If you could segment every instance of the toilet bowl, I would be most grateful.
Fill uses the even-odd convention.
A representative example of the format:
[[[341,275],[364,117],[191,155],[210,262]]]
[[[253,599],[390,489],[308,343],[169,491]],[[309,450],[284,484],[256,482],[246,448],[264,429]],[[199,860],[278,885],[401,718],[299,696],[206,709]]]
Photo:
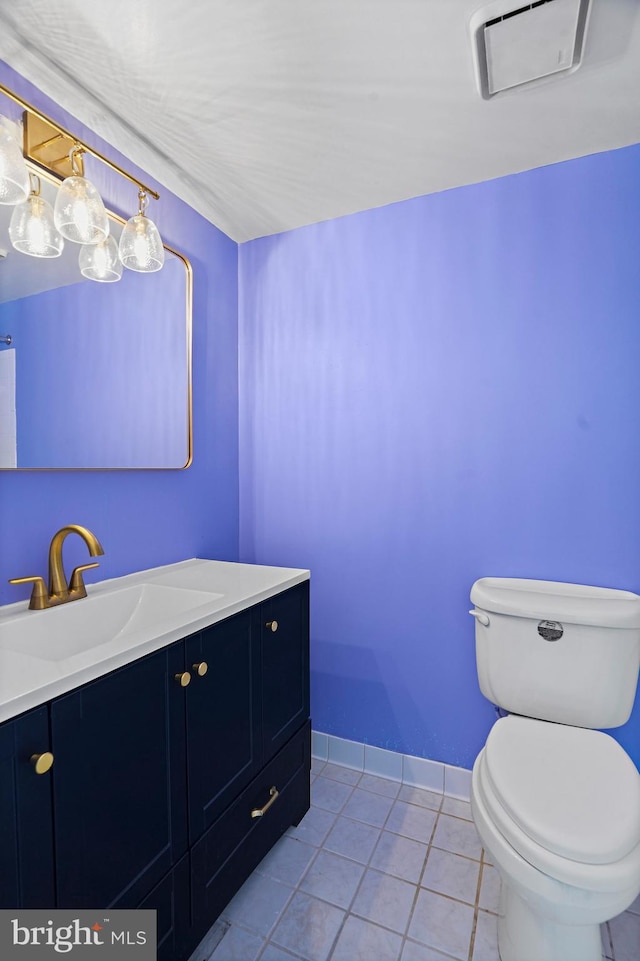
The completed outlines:
[[[628,908],[640,892],[640,774],[617,740],[597,728],[614,728],[628,721],[636,692],[640,665],[640,596],[629,592],[564,583],[504,578],[483,578],[473,584],[471,594],[476,622],[476,657],[480,689],[492,703],[511,713],[495,722],[472,770],[471,813],[490,862],[496,866],[502,881],[497,943],[501,961],[602,961],[600,924]]]
[[[612,738],[599,732],[511,716],[496,722],[473,768],[471,798],[473,818],[488,856],[502,877],[502,895],[498,928],[501,961],[600,961],[602,951],[599,925],[627,908],[640,892],[640,779],[632,762]],[[601,776],[602,763],[609,779],[606,783]]]

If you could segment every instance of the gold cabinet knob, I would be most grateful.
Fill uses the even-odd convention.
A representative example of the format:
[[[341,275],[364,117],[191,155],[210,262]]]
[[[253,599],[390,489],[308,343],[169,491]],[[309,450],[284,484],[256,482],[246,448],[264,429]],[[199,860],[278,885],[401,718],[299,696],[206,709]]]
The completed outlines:
[[[200,677],[204,676],[208,670],[208,666],[207,662],[203,661],[201,662],[192,664],[193,668]]]
[[[277,620],[273,620],[266,623],[266,627],[275,633],[276,632],[278,628],[278,624]]]
[[[45,752],[41,754],[35,754],[31,756],[30,760],[34,768],[36,774],[41,775],[49,771],[53,764],[54,760],[53,754],[49,752]]]
[[[191,675],[189,671],[185,671],[175,675],[175,680],[179,683],[182,688],[188,686],[191,680]]]

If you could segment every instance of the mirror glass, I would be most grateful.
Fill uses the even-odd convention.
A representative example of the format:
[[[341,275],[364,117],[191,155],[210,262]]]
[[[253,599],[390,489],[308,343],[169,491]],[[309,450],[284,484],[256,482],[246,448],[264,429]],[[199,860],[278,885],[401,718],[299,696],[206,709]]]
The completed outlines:
[[[185,468],[191,460],[191,266],[183,256],[165,246],[165,262],[162,270],[146,274],[124,269],[119,282],[101,283],[82,278],[78,262],[81,246],[67,241],[60,258],[38,258],[14,250],[7,231],[14,207],[0,205],[0,469],[72,469]],[[41,195],[54,205],[56,187],[41,176]],[[110,214],[110,231],[118,241],[124,221]]]

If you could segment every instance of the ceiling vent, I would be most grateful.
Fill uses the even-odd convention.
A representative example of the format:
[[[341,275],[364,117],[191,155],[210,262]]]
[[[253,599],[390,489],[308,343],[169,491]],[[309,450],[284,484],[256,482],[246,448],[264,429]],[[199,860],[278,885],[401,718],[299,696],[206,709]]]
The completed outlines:
[[[478,81],[481,94],[486,100],[519,86],[533,84],[550,77],[575,71],[581,63],[589,9],[589,0],[539,0],[526,4],[513,0],[499,0],[473,15],[471,26]]]

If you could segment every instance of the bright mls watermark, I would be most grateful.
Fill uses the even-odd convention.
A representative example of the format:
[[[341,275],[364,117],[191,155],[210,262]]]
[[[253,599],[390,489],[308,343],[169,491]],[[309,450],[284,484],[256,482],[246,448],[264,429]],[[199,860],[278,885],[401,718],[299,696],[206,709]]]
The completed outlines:
[[[157,929],[156,910],[75,911],[71,910],[19,910],[0,910],[0,960],[5,961],[27,961],[38,959],[68,957],[73,961],[96,961],[129,958],[133,961],[156,961],[157,949]]]

